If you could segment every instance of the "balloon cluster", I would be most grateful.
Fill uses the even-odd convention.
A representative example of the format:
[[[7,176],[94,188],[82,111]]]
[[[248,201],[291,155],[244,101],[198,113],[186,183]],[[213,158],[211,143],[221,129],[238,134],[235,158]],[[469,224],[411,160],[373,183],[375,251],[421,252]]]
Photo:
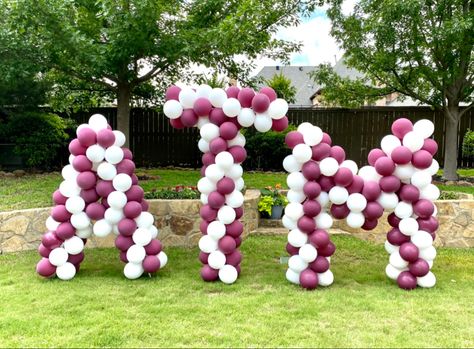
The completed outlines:
[[[389,277],[396,280],[401,288],[410,289],[419,286],[430,287],[435,284],[434,275],[429,271],[436,253],[432,244],[438,224],[435,217],[436,209],[433,203],[439,196],[439,189],[431,183],[432,176],[438,171],[439,165],[433,157],[437,150],[437,143],[430,138],[435,126],[428,120],[421,120],[413,125],[408,119],[397,119],[392,126],[393,135],[382,138],[381,149],[373,149],[368,156],[369,165],[359,169],[354,161],[346,160],[344,150],[338,146],[331,146],[331,138],[318,128],[308,123],[301,124],[296,131],[289,132],[285,142],[294,151],[284,159],[283,166],[290,173],[287,178],[289,203],[285,210],[283,225],[289,229],[287,251],[291,255],[286,276],[289,281],[308,289],[329,285],[333,282],[333,276],[329,269],[329,257],[335,252],[335,247],[330,240],[327,231],[333,224],[333,218],[345,220],[350,227],[371,230],[375,228],[384,211],[393,211],[387,219],[393,228],[388,234],[385,248],[391,255],[386,271]]]
[[[125,142],[125,135],[119,131],[112,131],[104,116],[96,113],[89,118],[89,123],[80,125],[77,129],[77,137],[69,143],[69,164],[62,169],[63,181],[53,195],[54,206],[46,223],[48,232],[43,235],[38,253],[43,257],[37,265],[37,273],[44,277],[51,277],[55,275],[62,280],[69,280],[74,277],[84,258],[83,248],[88,238],[92,236],[104,237],[112,233],[116,235],[115,245],[120,251],[120,259],[125,262],[124,275],[130,279],[137,279],[144,273],[154,273],[167,264],[167,256],[162,250],[161,242],[156,239],[159,230],[154,226],[154,218],[148,211],[148,204],[144,199],[143,189],[139,186],[131,151],[123,146]]]
[[[246,159],[245,138],[239,129],[254,125],[258,131],[265,132],[270,130],[283,131],[288,125],[287,113],[289,105],[282,99],[278,99],[274,90],[266,86],[257,93],[251,88],[230,87],[226,90],[202,85],[195,90],[189,87],[181,88],[172,85],[167,91],[164,112],[173,127],[180,128],[197,126],[200,130],[201,139],[198,144],[199,149],[204,153],[202,157],[203,166],[201,170],[202,177],[198,183],[202,205],[200,212],[202,218],[200,229],[203,235],[199,241],[200,253],[199,258],[202,263],[201,276],[206,281],[214,281],[218,279],[227,284],[233,284],[240,273],[240,264],[242,256],[239,250],[244,225],[238,220],[242,217],[244,199],[242,191],[244,187],[242,163]]]

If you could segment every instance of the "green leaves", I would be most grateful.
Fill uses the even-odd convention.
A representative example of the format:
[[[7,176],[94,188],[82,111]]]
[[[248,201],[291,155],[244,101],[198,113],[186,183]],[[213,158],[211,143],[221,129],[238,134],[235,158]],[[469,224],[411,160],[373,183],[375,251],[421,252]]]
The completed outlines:
[[[278,97],[285,99],[289,103],[295,103],[296,99],[296,91],[297,93],[296,87],[292,85],[291,80],[287,78],[282,73],[274,75],[271,79],[266,80],[265,83],[276,91]]]

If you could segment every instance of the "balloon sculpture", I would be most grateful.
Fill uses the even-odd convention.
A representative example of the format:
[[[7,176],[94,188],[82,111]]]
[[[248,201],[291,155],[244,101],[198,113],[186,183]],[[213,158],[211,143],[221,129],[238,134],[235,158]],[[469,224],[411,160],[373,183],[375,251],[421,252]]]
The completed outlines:
[[[278,98],[274,90],[266,86],[257,93],[251,88],[240,89],[234,86],[225,90],[201,84],[196,90],[186,87],[182,89],[172,85],[167,91],[164,112],[173,127],[180,128],[197,126],[200,130],[201,139],[198,144],[199,149],[204,153],[202,158],[203,164],[201,172],[202,176],[198,183],[198,188],[201,193],[202,206],[200,212],[202,219],[200,227],[203,235],[198,243],[201,251],[199,258],[202,263],[201,276],[206,281],[213,281],[218,279],[227,284],[233,284],[239,275],[242,256],[239,250],[244,225],[238,220],[242,217],[244,198],[242,192],[244,185],[241,163],[246,159],[245,137],[239,132],[240,128],[254,125],[257,131],[264,132],[271,130],[282,131],[289,125],[286,115],[289,106],[286,101]]]
[[[392,126],[392,135],[385,136],[381,142],[381,149],[373,149],[368,156],[369,165],[359,169],[354,161],[346,160],[344,150],[338,146],[331,146],[331,138],[319,128],[308,123],[301,124],[296,131],[288,132],[286,142],[293,152],[284,159],[283,166],[290,173],[287,178],[289,203],[282,218],[284,226],[289,229],[287,250],[290,255],[286,276],[289,281],[308,289],[331,285],[335,277],[329,269],[331,255],[336,251],[327,231],[333,224],[333,218],[344,219],[350,227],[371,230],[375,228],[384,211],[393,211],[388,217],[388,222],[393,228],[388,232],[385,247],[390,256],[386,271],[387,276],[396,281],[402,289],[412,289],[416,287],[433,287],[437,280],[430,270],[437,252],[432,245],[438,225],[434,202],[439,196],[439,189],[431,183],[432,175],[437,173],[439,166],[433,157],[438,148],[436,142],[430,138],[435,128],[430,120],[420,120],[413,125],[410,120],[402,118],[395,121]]]
[[[55,205],[46,223],[48,231],[42,238],[39,253],[43,257],[37,265],[37,273],[44,277],[52,277],[56,275],[63,280],[69,280],[74,277],[84,258],[83,248],[87,240],[93,234],[99,237],[104,237],[112,233],[117,235],[115,245],[120,251],[120,259],[125,262],[124,275],[130,279],[137,279],[144,273],[154,273],[167,264],[167,255],[163,252],[160,241],[156,239],[158,231],[154,224],[154,218],[147,210],[149,205],[144,199],[143,189],[138,185],[138,178],[134,173],[135,167],[130,149],[122,148],[125,142],[125,135],[119,131],[112,131],[105,118],[100,113],[91,116],[88,124],[80,125],[77,130],[77,138],[71,141],[69,148],[71,155],[68,164],[62,170],[63,181],[53,195]]]

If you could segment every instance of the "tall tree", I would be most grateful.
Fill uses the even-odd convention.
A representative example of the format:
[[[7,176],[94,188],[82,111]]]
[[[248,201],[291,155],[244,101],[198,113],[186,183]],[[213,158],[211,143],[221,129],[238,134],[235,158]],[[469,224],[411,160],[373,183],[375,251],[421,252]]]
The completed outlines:
[[[292,81],[288,78],[283,75],[283,73],[275,74],[272,78],[264,80],[266,84],[274,89],[279,97],[285,99],[289,103],[295,103],[296,99],[296,91],[297,93],[296,87],[292,85]]]
[[[286,26],[298,23],[300,14],[312,9],[313,0],[292,0],[286,1],[258,0],[98,0],[0,0],[11,8],[10,24],[17,30],[35,39],[47,56],[54,71],[79,82],[85,82],[113,92],[117,99],[118,115],[117,120],[118,126],[128,137],[130,102],[133,95],[142,85],[148,83],[159,84],[176,78],[192,64],[212,66],[233,76],[239,76],[249,70],[249,64],[235,58],[238,54],[251,58],[263,53],[278,59],[286,59],[289,52],[299,48],[298,44],[275,39],[272,35],[277,30],[277,26]]]
[[[330,6],[328,12],[333,24],[331,34],[338,40],[345,52],[345,59],[348,66],[355,68],[365,74],[366,78],[350,79],[338,77],[327,64],[314,74],[316,80],[324,85],[323,97],[326,102],[341,105],[360,105],[366,100],[374,100],[393,92],[410,97],[443,111],[445,116],[446,134],[444,166],[444,178],[452,180],[457,179],[457,158],[459,143],[459,125],[461,117],[473,107],[474,91],[474,0],[362,0],[357,3],[352,13],[346,16],[342,10],[342,0],[327,0]],[[464,102],[467,106],[459,107]]]

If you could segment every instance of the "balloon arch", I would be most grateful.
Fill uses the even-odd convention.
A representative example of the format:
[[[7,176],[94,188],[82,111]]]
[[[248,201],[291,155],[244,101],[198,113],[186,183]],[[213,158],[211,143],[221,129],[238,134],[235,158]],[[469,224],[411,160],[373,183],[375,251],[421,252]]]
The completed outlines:
[[[421,120],[413,124],[403,117],[392,124],[392,134],[381,139],[381,149],[373,149],[368,156],[368,165],[359,169],[354,161],[345,159],[345,152],[341,147],[332,145],[331,137],[314,124],[302,123],[297,130],[288,133],[285,140],[292,153],[284,159],[283,166],[288,173],[288,202],[282,222],[289,231],[286,249],[290,255],[286,279],[307,289],[332,285],[334,278],[330,269],[330,258],[336,249],[328,233],[335,219],[345,219],[350,227],[373,230],[385,211],[392,211],[387,218],[392,228],[387,234],[385,248],[390,255],[386,271],[387,277],[396,280],[400,288],[433,287],[437,280],[430,270],[437,252],[432,245],[438,225],[434,201],[439,197],[439,189],[430,182],[440,166],[433,157],[437,150],[437,143],[430,138],[435,126],[428,120]],[[126,263],[124,273],[128,279],[137,279],[144,273],[155,273],[168,262],[157,237],[158,232],[135,173],[132,152],[123,146],[126,138],[120,131],[112,131],[103,115],[94,114],[87,123],[77,127],[77,137],[69,145],[71,156],[62,171],[63,181],[52,197],[55,205],[46,223],[48,231],[43,237],[38,251],[43,258],[37,265],[37,272],[42,276],[68,280],[74,277],[84,257],[84,244],[92,234],[101,237],[114,233],[121,260]],[[269,87],[264,87],[257,93],[251,88],[230,87],[226,90],[202,85],[197,88],[171,86],[167,91],[163,110],[174,128],[196,127],[200,129],[199,149],[203,152],[201,178],[198,183],[202,204],[200,229],[203,234],[199,242],[202,279],[206,281],[220,280],[229,285],[238,279],[242,257],[239,250],[243,225],[239,220],[243,214],[243,170],[241,164],[246,159],[245,138],[239,129],[253,125],[258,132],[283,131],[288,127],[288,104]]]

